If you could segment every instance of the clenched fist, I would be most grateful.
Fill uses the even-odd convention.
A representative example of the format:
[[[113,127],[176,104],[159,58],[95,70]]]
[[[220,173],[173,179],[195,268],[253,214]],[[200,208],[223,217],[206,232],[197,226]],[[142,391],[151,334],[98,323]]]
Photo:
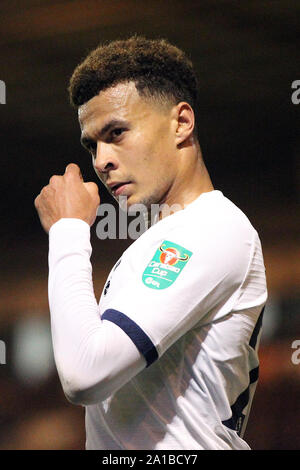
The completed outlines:
[[[75,164],[70,163],[66,168],[64,175],[60,176],[56,175],[51,177],[49,184],[43,188],[41,192],[36,198],[34,202],[36,208],[38,212],[41,223],[47,234],[53,224],[62,218],[78,218],[84,220],[91,226],[95,221],[97,209],[100,203],[97,185],[92,182],[84,183],[81,175],[80,168]]]

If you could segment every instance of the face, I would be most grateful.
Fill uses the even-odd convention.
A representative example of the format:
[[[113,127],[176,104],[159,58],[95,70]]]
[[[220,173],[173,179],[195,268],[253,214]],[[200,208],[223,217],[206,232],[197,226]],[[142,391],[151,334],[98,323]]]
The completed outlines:
[[[92,155],[94,169],[111,194],[118,200],[122,196],[127,196],[127,209],[134,204],[143,204],[150,208],[151,204],[165,202],[175,180],[178,170],[176,162],[176,146],[174,137],[176,129],[176,123],[172,116],[172,109],[157,104],[152,101],[140,97],[133,82],[117,85],[101,92],[79,108],[79,120],[82,132],[81,139],[82,144]]]

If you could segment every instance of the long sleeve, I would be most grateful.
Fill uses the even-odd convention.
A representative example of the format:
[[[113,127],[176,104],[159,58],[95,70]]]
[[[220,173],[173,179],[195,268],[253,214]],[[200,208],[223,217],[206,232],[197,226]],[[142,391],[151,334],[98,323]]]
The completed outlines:
[[[90,258],[92,250],[90,243],[90,229],[87,223],[79,219],[61,219],[52,226],[49,233],[49,282],[48,287],[52,337],[55,361],[60,379],[67,398],[74,403],[83,404],[90,404],[102,401],[145,367],[145,361],[127,335],[113,323],[101,320],[99,309],[94,293]]]

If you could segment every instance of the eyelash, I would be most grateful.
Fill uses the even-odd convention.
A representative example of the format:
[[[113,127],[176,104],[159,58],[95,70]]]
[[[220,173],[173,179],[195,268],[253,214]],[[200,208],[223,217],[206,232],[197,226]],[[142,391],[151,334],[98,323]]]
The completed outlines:
[[[108,142],[110,142],[117,139],[118,137],[122,137],[121,136],[126,129],[124,128],[117,128],[115,129],[114,129],[110,132]]]
[[[122,134],[125,129],[121,128],[117,128],[113,130],[112,129],[111,134],[112,134],[118,131],[121,131]],[[119,133],[118,136],[120,135]]]

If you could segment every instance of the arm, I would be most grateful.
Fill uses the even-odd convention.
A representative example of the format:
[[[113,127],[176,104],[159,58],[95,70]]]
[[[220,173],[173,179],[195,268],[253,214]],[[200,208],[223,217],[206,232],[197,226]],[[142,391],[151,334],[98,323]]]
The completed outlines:
[[[194,326],[217,320],[231,312],[240,295],[240,290],[248,269],[254,239],[253,230],[238,220],[228,222],[226,213],[212,219],[209,228],[187,231],[182,220],[174,232],[170,232],[171,241],[182,246],[184,254],[187,249],[193,254],[174,282],[164,289],[152,289],[143,279],[143,273],[153,254],[162,244],[164,234],[158,233],[157,238],[151,236],[151,243],[138,243],[134,253],[134,259],[124,260],[114,275],[114,287],[110,287],[107,306],[102,319],[94,296],[90,260],[89,225],[79,210],[74,214],[61,209],[59,218],[51,224],[49,262],[49,296],[54,350],[57,367],[65,393],[73,403],[89,404],[98,402],[108,397],[143,369],[149,363],[140,341],[146,337],[156,350],[156,360],[181,336]],[[265,301],[263,291],[261,299],[255,296],[254,303]],[[43,200],[44,207],[48,207],[50,203]],[[121,281],[126,273],[126,283]],[[75,193],[80,192],[77,186]],[[64,201],[69,198],[59,198]]]
[[[43,227],[49,234],[49,298],[54,355],[61,382],[66,396],[74,403],[90,404],[104,399],[145,366],[145,361],[125,333],[111,322],[101,321],[98,306],[94,295],[92,279],[92,270],[90,262],[91,248],[89,240],[90,227],[94,222],[99,201],[98,190],[94,183],[83,183],[78,165],[71,164],[67,167],[64,176],[53,176],[48,184],[34,201]],[[128,370],[129,365],[133,368]]]
[[[102,401],[145,367],[145,361],[127,335],[117,326],[110,322],[101,320],[98,305],[94,295],[92,277],[90,234],[90,229],[87,223],[79,219],[70,219],[64,218],[52,226],[49,233],[49,300],[53,346],[56,364],[65,395],[73,403],[86,405]]]

